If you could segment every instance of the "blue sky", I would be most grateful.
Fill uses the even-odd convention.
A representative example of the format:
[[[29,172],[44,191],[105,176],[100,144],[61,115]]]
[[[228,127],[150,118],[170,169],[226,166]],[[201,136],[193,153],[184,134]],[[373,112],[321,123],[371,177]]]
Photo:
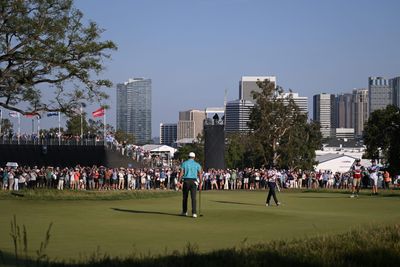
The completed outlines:
[[[153,136],[159,136],[159,122],[177,122],[179,110],[223,105],[224,89],[228,89],[228,100],[238,99],[238,82],[243,75],[276,75],[279,85],[309,97],[309,108],[312,108],[312,95],[322,92],[338,93],[349,92],[354,88],[366,88],[368,76],[382,76],[389,77],[400,76],[400,26],[399,19],[400,1],[337,0],[333,1],[309,0],[229,0],[114,0],[77,0],[75,4],[85,14],[85,18],[95,21],[105,30],[103,38],[115,41],[119,48],[112,56],[112,60],[105,62],[107,69],[102,75],[116,83],[125,81],[130,77],[147,77],[153,80]],[[115,87],[109,90],[111,110],[107,121],[115,125]]]

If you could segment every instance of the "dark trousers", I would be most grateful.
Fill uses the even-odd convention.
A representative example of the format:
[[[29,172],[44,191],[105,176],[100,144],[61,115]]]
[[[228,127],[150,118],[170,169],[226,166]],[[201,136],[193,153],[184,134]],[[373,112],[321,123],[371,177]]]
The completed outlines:
[[[276,184],[274,183],[268,183],[269,189],[269,191],[266,202],[268,205],[270,202],[271,196],[272,196],[276,204],[278,203],[278,199],[277,199],[275,190],[276,188]]]
[[[187,201],[189,193],[190,190],[192,209],[192,214],[197,213],[196,206],[196,196],[197,186],[195,183],[196,179],[184,179],[183,187],[182,192],[183,190],[182,212],[185,213],[187,212]]]

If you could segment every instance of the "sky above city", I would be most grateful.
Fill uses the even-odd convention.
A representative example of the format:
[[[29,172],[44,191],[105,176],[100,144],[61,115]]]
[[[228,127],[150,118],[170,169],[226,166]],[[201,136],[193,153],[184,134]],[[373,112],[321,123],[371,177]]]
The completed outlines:
[[[241,76],[258,76],[277,75],[277,84],[309,98],[309,112],[312,107],[312,95],[323,92],[330,93],[350,92],[355,88],[367,88],[368,76],[382,76],[390,78],[400,75],[400,24],[398,18],[400,1],[335,0],[330,1],[310,0],[190,0],[120,0],[116,1],[102,0],[75,0],[75,6],[83,12],[86,19],[94,21],[105,30],[102,38],[114,41],[118,46],[118,50],[112,53],[112,59],[104,62],[106,69],[102,75],[114,83],[114,87],[107,90],[111,97],[109,101],[111,107],[106,120],[115,126],[116,118],[116,85],[133,77],[152,78],[152,136],[159,136],[159,124],[177,122],[179,111],[195,108],[223,107],[225,90],[229,101],[239,97],[238,85]],[[56,127],[56,119],[43,119],[42,125]],[[92,112],[97,106],[90,106],[86,112]],[[30,122],[24,122],[28,130]]]

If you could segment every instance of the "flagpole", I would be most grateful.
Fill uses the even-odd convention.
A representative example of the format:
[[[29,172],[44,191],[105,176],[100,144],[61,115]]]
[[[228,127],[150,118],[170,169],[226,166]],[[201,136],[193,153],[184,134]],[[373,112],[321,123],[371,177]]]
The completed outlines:
[[[0,137],[2,133],[2,124],[3,120],[2,109],[0,109]]]
[[[19,145],[20,143],[20,113],[18,113],[18,138],[17,139]]]
[[[81,121],[81,139],[80,137],[81,141],[81,145],[83,141],[83,108],[81,103],[80,111],[81,119],[80,123]]]
[[[106,145],[106,140],[105,142],[106,138],[106,109],[104,109],[103,123],[104,125],[103,141],[103,144]]]
[[[61,119],[61,113],[59,110],[58,115],[58,133],[59,145],[61,145],[61,130],[60,132],[61,125],[61,121],[60,123]]]

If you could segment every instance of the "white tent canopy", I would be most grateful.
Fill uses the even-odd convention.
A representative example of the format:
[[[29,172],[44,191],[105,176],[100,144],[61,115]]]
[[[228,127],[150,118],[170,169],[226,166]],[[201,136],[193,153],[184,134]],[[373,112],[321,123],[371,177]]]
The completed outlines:
[[[142,146],[142,149],[151,153],[152,154],[168,154],[171,159],[176,151],[176,149],[175,148],[165,145],[154,145],[148,144],[150,145],[146,145]]]
[[[318,165],[314,166],[317,171],[321,170],[322,171],[328,170],[334,172],[348,172],[354,163],[356,159],[355,157],[347,156],[349,155],[339,154],[335,154],[331,153],[333,154],[328,154],[317,156],[316,159],[318,161]]]

